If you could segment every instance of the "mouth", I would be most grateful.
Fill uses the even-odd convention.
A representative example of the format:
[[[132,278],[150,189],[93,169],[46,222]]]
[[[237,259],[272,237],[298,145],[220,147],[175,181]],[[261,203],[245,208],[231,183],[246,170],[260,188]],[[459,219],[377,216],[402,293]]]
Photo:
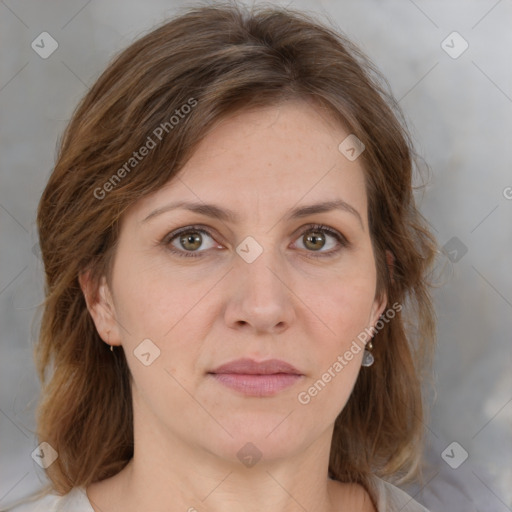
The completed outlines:
[[[264,397],[265,396],[273,396],[296,383],[304,378],[303,374],[293,366],[287,362],[275,359],[259,362],[249,359],[240,359],[223,365],[208,373],[218,382],[224,386],[248,396]]]

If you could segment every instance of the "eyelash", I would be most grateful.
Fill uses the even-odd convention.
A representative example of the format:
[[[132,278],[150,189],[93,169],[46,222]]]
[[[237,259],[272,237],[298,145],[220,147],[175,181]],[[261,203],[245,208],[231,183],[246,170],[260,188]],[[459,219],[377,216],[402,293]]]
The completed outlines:
[[[214,238],[210,232],[201,226],[195,225],[190,225],[172,232],[165,236],[161,243],[172,253],[180,257],[191,257],[195,258],[202,257],[202,253],[207,251],[185,251],[174,248],[170,243],[181,234],[191,232],[200,232]],[[333,229],[327,226],[319,224],[313,224],[307,226],[302,232],[300,236],[302,236],[309,231],[318,231],[330,235],[335,238],[341,247],[348,247],[351,245],[345,237]],[[316,258],[331,257],[338,253],[341,248],[338,248],[327,252],[315,254],[310,250],[310,257]]]

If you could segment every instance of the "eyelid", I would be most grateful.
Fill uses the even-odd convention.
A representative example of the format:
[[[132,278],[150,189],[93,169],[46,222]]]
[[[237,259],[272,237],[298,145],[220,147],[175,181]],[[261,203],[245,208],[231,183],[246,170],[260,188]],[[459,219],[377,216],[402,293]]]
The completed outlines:
[[[295,239],[309,231],[320,231],[334,238],[338,243],[340,247],[326,251],[320,251],[316,253],[313,251],[306,251],[310,257],[317,258],[333,256],[337,254],[341,249],[351,247],[350,241],[339,231],[329,226],[317,223],[311,223],[303,226],[294,232]],[[194,232],[199,232],[206,235],[215,240],[212,232],[216,232],[212,228],[202,225],[189,225],[177,229],[165,235],[160,243],[166,247],[171,252],[179,256],[186,257],[202,257],[202,253],[207,253],[209,249],[201,251],[186,251],[177,249],[171,245],[171,242],[183,233]]]
[[[212,233],[211,234],[212,229],[206,226],[198,225],[189,225],[177,229],[165,235],[161,242],[170,252],[179,256],[188,257],[200,257],[196,255],[207,252],[208,251],[189,251],[179,250],[175,248],[171,245],[171,242],[182,234],[190,232],[199,232],[208,236],[214,240]]]

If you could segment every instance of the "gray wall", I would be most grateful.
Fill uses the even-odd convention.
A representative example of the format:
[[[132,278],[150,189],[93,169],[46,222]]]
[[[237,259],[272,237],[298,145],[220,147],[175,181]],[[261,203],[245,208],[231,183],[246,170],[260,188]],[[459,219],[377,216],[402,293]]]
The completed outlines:
[[[512,183],[511,153],[512,115],[512,2],[508,0],[415,1],[411,0],[315,1],[289,2],[294,7],[324,12],[373,59],[385,74],[408,119],[419,150],[432,168],[431,180],[419,202],[441,245],[448,244],[437,265],[442,285],[434,293],[439,323],[439,344],[436,360],[436,396],[428,426],[429,437],[427,486],[406,489],[434,512],[511,511],[512,507],[512,379],[511,375],[512,287],[511,257]],[[45,2],[5,0],[0,3],[1,42],[0,105],[1,110],[0,269],[1,338],[0,377],[0,505],[5,505],[42,484],[45,475],[30,456],[36,445],[33,415],[39,388],[31,357],[39,319],[37,307],[43,297],[42,265],[36,249],[35,213],[38,200],[53,165],[57,141],[76,104],[104,68],[112,54],[173,12],[184,2],[162,1]],[[58,42],[58,49],[44,60],[31,47],[31,42],[45,30]],[[455,30],[463,37],[449,36]]]

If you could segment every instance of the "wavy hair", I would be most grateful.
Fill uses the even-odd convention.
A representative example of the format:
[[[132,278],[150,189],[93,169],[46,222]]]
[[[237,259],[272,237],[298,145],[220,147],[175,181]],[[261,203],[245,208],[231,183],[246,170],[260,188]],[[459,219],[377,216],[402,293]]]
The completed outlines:
[[[373,337],[375,363],[370,369],[360,372],[347,404],[336,419],[329,461],[329,474],[339,481],[360,483],[367,487],[371,473],[399,484],[419,475],[426,407],[421,384],[430,373],[435,337],[435,317],[430,292],[429,274],[436,252],[436,241],[415,204],[413,177],[418,162],[403,114],[389,91],[389,85],[368,58],[336,28],[303,12],[262,4],[250,8],[230,2],[212,5],[197,4],[148,32],[115,56],[78,105],[60,141],[56,164],[38,205],[37,224],[45,273],[45,297],[40,331],[34,354],[42,386],[37,412],[37,435],[40,442],[47,441],[58,453],[59,457],[46,471],[54,491],[63,495],[76,486],[86,486],[120,472],[133,455],[133,420],[130,373],[122,347],[113,356],[100,337],[90,316],[78,279],[81,272],[90,269],[93,283],[110,274],[123,212],[135,202],[171,181],[215,123],[240,109],[265,107],[296,98],[312,101],[357,136],[366,146],[360,157],[365,172],[369,222],[377,272],[377,293],[387,292],[389,304],[397,302],[405,307]],[[162,139],[129,173],[120,171],[158,126],[169,127]],[[171,129],[169,120],[186,104],[195,106]],[[386,259],[386,250],[393,254],[392,273]]]

